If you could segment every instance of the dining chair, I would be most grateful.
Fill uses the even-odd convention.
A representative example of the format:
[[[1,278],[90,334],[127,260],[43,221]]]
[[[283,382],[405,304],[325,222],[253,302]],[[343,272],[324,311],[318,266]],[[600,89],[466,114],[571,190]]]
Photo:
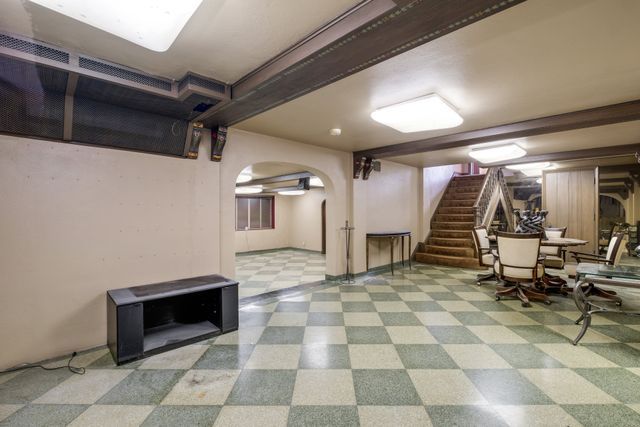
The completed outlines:
[[[601,264],[613,266],[618,265],[624,249],[623,242],[625,233],[621,232],[615,232],[610,240],[606,255],[599,255],[570,251],[570,253],[576,260],[578,264],[582,263],[591,264]],[[593,283],[588,283],[584,289],[585,296],[595,296],[614,301],[618,306],[622,305],[622,301],[615,291],[607,290],[597,287]],[[569,275],[575,277],[575,264],[568,269],[565,269]]]
[[[547,304],[552,303],[546,295],[537,291],[531,286],[524,286],[523,283],[529,283],[534,284],[543,278],[544,268],[540,256],[540,242],[544,233],[511,233],[497,231],[498,257],[494,263],[494,270],[498,278],[508,284],[514,284],[510,286],[498,286],[495,295],[496,301],[506,296],[514,296],[520,299],[523,307],[530,307],[530,300],[543,302]]]
[[[487,274],[478,274],[477,277],[476,283],[479,287],[483,281],[492,280],[497,280],[497,277],[493,268],[495,257],[491,252],[490,241],[488,235],[487,226],[476,226],[473,230],[473,239],[476,252],[480,266],[491,268],[491,272]]]
[[[564,258],[561,247],[557,246],[541,246],[540,253],[545,255],[544,264],[545,267],[560,269],[564,268]],[[560,238],[564,238],[566,233],[567,227],[561,227],[557,228],[545,228],[544,232],[547,239]]]

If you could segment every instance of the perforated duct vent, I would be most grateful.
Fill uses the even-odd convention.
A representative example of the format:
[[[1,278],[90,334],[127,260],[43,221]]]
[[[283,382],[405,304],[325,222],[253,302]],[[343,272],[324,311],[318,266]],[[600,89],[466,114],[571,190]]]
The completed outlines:
[[[27,38],[0,32],[0,132],[45,138],[168,155],[183,156],[190,121],[229,96],[226,84],[188,73],[180,82],[155,76],[105,61],[55,48]],[[70,73],[77,77],[77,82],[67,88]],[[179,92],[179,85],[186,89]]]
[[[106,63],[81,56],[79,59],[79,66],[82,68],[98,72],[140,84],[171,92],[171,82],[151,76],[133,71],[126,68]]]
[[[195,86],[197,86],[223,94],[224,94],[226,88],[223,84],[191,74],[187,74],[179,83],[178,89],[181,90],[188,84]]]
[[[0,34],[0,46],[40,57],[67,64],[69,63],[69,53],[59,50],[33,42],[21,39],[4,34]]]
[[[0,57],[0,131],[8,133],[58,139],[63,138],[64,105],[67,76],[64,72],[44,67]]]

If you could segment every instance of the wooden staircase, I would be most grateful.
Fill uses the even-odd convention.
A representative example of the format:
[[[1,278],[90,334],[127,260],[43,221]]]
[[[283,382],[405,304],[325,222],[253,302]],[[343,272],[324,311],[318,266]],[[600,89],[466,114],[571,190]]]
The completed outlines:
[[[431,232],[424,246],[423,252],[416,252],[416,260],[423,263],[470,268],[481,268],[475,255],[472,232],[475,222],[474,205],[482,189],[485,175],[472,175],[470,176],[455,176],[450,182],[431,221]]]

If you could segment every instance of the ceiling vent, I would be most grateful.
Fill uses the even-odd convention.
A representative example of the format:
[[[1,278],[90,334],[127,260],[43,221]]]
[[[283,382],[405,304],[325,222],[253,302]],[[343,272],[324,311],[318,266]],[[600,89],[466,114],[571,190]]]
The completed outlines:
[[[0,132],[53,139],[61,139],[71,142],[177,156],[183,156],[190,122],[203,112],[230,98],[230,87],[226,84],[188,72],[180,81],[175,81],[88,56],[78,54],[24,37],[0,32],[0,95],[4,104],[0,112]]]

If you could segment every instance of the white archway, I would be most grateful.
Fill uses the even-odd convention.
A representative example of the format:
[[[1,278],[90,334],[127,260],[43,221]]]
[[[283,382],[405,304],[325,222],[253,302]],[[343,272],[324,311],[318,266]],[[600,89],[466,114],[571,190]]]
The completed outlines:
[[[344,271],[344,249],[340,239],[340,228],[348,218],[347,195],[347,178],[345,174],[346,166],[350,160],[350,153],[341,153],[329,150],[317,149],[316,153],[310,155],[308,146],[280,139],[238,130],[231,128],[221,164],[220,181],[221,231],[220,258],[221,274],[233,278],[235,274],[235,250],[234,246],[235,220],[235,186],[236,178],[245,167],[255,164],[269,162],[288,163],[299,166],[319,177],[324,183],[328,209],[326,218],[327,234],[326,275],[337,276]]]

